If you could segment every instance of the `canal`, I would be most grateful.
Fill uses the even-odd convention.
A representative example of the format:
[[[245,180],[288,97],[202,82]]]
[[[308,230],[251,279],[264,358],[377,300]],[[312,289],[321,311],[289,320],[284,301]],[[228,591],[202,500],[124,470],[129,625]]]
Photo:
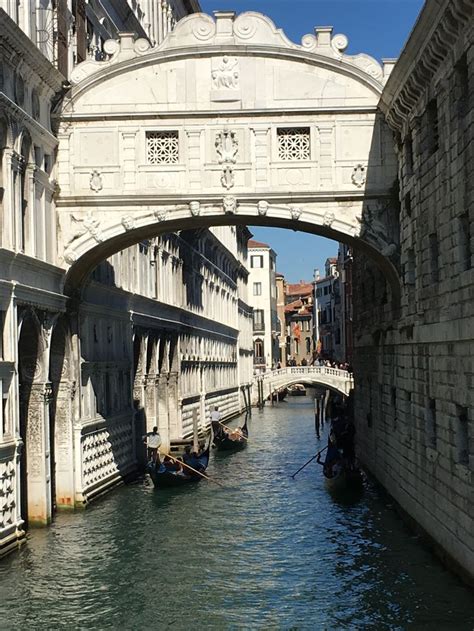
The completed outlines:
[[[474,600],[471,592],[446,570],[405,526],[388,502],[371,483],[355,501],[333,499],[325,490],[319,465],[312,463],[293,480],[290,475],[326,442],[315,438],[312,399],[302,396],[252,414],[249,447],[240,453],[213,456],[208,473],[223,483],[226,489],[204,482],[187,489],[158,491],[144,481],[120,488],[81,513],[58,515],[51,528],[30,532],[28,545],[0,562],[0,629],[173,629],[322,629],[403,629],[472,630],[474,626]]]

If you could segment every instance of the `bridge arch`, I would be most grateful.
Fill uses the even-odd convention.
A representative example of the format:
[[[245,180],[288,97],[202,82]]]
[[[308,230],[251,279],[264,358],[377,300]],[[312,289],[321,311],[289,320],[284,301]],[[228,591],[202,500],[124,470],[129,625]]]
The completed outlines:
[[[293,366],[266,372],[260,375],[255,376],[256,381],[261,380],[263,384],[263,392],[264,398],[271,396],[271,394],[281,389],[286,388],[297,383],[319,386],[332,390],[347,397],[354,386],[354,382],[352,374],[344,370],[337,369],[324,366]],[[257,396],[258,388],[254,388],[254,397]]]
[[[120,40],[106,42],[107,62],[84,61],[72,74],[73,87],[55,113],[59,134],[57,204],[61,240],[60,253],[67,269],[66,290],[70,295],[79,288],[93,267],[116,252],[149,237],[176,230],[222,225],[269,225],[314,233],[359,247],[382,268],[396,300],[399,295],[398,260],[397,201],[394,197],[396,162],[390,134],[377,108],[387,71],[368,55],[346,55],[347,38],[322,27],[295,44],[265,16],[255,13],[216,12],[216,18],[196,13],[179,22],[176,29],[156,48],[130,34],[122,34]]]

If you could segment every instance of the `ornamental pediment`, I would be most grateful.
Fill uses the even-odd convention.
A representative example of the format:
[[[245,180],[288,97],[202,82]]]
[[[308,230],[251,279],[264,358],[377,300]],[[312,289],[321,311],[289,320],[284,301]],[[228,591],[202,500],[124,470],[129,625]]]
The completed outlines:
[[[228,47],[246,49],[254,47],[264,54],[288,51],[294,54],[313,54],[332,62],[358,70],[370,80],[382,83],[384,79],[383,67],[373,58],[366,54],[352,55],[344,54],[349,42],[344,34],[333,34],[333,27],[315,27],[314,32],[304,36],[299,44],[292,42],[281,29],[276,27],[270,18],[257,12],[246,12],[239,15],[229,11],[215,12],[215,19],[203,13],[193,14],[179,21],[174,29],[159,46],[152,47],[146,39],[135,39],[134,33],[122,33],[119,39],[105,41],[104,50],[109,56],[109,60],[101,61],[87,60],[77,66],[72,73],[71,80],[73,84],[77,84],[102,71],[138,60],[140,64],[151,62],[155,59],[163,59],[177,52],[183,57],[187,49],[195,55],[197,46],[208,49],[219,48],[224,52]],[[223,54],[220,66],[214,69],[212,78],[216,89],[238,90],[239,78],[236,60]]]

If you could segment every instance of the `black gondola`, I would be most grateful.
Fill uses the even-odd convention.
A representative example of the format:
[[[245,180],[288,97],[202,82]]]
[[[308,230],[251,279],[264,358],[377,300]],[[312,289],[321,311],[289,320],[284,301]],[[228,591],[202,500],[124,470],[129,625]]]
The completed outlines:
[[[243,449],[248,441],[248,436],[247,417],[244,424],[240,429],[240,436],[237,435],[239,428],[235,431],[235,437],[231,438],[229,434],[219,421],[212,421],[213,444],[218,450],[227,451],[235,451]]]
[[[200,475],[184,467],[182,471],[171,470],[162,463],[149,463],[147,469],[151,477],[155,487],[162,488],[176,487],[185,484],[198,482],[203,479]],[[199,466],[194,468],[198,469],[203,474],[207,468],[209,462],[210,442],[207,447],[197,458]]]

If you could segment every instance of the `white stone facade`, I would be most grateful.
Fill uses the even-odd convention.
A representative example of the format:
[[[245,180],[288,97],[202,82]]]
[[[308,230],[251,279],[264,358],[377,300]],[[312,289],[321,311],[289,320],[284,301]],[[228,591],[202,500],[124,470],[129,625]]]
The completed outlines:
[[[215,227],[195,235],[183,233],[145,239],[96,266],[83,290],[68,306],[64,289],[65,270],[58,255],[55,200],[60,194],[54,157],[59,143],[50,120],[51,104],[64,90],[64,77],[44,55],[9,16],[0,10],[0,59],[2,80],[0,87],[1,224],[0,275],[0,385],[2,396],[0,431],[0,554],[11,549],[24,534],[26,524],[48,523],[56,507],[81,507],[137,469],[143,431],[158,424],[165,445],[192,437],[194,408],[200,433],[207,426],[210,406],[218,404],[225,415],[234,415],[249,405],[252,370],[251,311],[247,303],[247,231],[245,227]],[[76,222],[75,230],[101,236],[97,221],[92,218]],[[38,24],[26,24],[23,12],[12,16],[36,43]],[[124,231],[133,228],[133,218],[123,216]],[[123,31],[118,20],[114,27]]]

